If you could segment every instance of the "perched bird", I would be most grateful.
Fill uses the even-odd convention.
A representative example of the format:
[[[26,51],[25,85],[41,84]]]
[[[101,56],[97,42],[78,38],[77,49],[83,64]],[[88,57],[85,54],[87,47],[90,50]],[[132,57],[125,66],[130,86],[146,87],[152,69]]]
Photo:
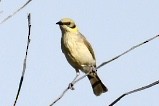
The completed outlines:
[[[62,51],[64,54],[68,62],[76,71],[76,76],[74,79],[74,80],[78,77],[79,73],[79,69],[80,70],[85,73],[91,72],[87,76],[90,81],[91,85],[93,89],[94,94],[97,96],[98,96],[103,93],[104,93],[109,90],[105,87],[105,86],[101,81],[96,72],[96,70],[94,71],[90,71],[93,69],[92,67],[96,68],[96,61],[95,57],[94,52],[90,44],[86,39],[79,31],[75,23],[72,19],[68,18],[64,18],[55,24],[58,24],[60,28],[62,33],[61,42],[61,47]]]

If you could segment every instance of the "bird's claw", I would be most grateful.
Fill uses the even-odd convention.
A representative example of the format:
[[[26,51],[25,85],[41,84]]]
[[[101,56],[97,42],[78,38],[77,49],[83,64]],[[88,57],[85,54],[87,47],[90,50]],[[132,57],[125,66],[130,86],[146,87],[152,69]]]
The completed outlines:
[[[74,88],[72,83],[70,83],[68,87],[69,89],[74,90],[76,89]]]

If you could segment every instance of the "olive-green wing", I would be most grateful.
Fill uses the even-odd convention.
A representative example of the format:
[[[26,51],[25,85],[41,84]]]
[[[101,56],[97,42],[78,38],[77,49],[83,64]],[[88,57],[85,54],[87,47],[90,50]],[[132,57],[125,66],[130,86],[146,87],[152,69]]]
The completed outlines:
[[[69,51],[65,45],[64,44],[63,38],[61,38],[61,49],[64,54],[69,52]]]
[[[86,45],[92,55],[94,60],[95,60],[95,55],[93,49],[91,45],[81,33],[80,34],[81,36],[85,45]]]

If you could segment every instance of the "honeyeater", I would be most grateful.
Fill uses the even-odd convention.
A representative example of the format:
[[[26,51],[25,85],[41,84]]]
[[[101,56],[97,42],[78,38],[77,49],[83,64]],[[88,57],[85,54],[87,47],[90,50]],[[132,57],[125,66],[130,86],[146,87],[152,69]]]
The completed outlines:
[[[72,19],[68,18],[64,18],[55,24],[58,24],[60,28],[62,33],[61,42],[61,47],[62,51],[64,54],[69,64],[74,68],[76,72],[76,76],[74,80],[76,79],[79,74],[79,70],[80,70],[85,73],[91,72],[87,75],[87,76],[90,81],[91,85],[93,89],[94,94],[97,96],[102,95],[100,94],[107,92],[105,91],[109,91],[108,90],[105,86],[101,81],[96,72],[97,71],[90,71],[93,69],[92,67],[96,68],[96,61],[94,52],[91,45],[90,44],[86,39],[80,32],[75,23]]]

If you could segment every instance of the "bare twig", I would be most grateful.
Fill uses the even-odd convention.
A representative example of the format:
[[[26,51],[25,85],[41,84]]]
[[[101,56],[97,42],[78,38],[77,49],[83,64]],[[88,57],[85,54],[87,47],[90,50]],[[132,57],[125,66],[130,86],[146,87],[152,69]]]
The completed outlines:
[[[126,93],[125,93],[119,97],[108,106],[113,106],[115,104],[122,98],[127,95],[140,91],[147,89],[158,84],[159,84],[159,80],[157,81],[156,81],[150,84],[137,89],[130,91]]]
[[[122,56],[135,49],[140,46],[149,42],[158,37],[159,37],[159,35],[157,35],[143,42],[132,47],[126,51],[117,56],[116,56],[113,58],[107,61],[102,63],[102,64],[97,67],[97,69],[115,60]]]
[[[28,17],[28,38],[27,45],[26,52],[23,64],[23,68],[21,77],[18,90],[15,101],[13,106],[16,106],[16,101],[17,103],[18,98],[22,85],[23,81],[26,68],[26,64],[28,52],[29,46],[31,39],[30,39],[31,25],[31,15],[29,12]]]
[[[70,88],[68,86],[62,93],[54,102],[49,105],[52,106],[53,106],[57,101],[61,99],[64,95]]]
[[[104,62],[97,67],[96,69],[98,69],[107,64],[117,59],[122,56],[135,49],[140,46],[149,42],[158,37],[159,37],[159,35],[157,35],[143,42],[132,47],[126,51],[117,56],[116,56],[113,58],[105,62]],[[74,84],[86,77],[90,72],[88,72],[88,73],[78,79],[73,82],[69,84],[69,85],[63,92],[50,106],[54,105],[56,102],[60,100],[69,89],[73,89],[71,88],[75,85]],[[128,92],[128,94],[126,94],[122,95],[119,99],[118,97],[119,100],[118,101],[124,96],[134,92],[135,91],[130,91],[132,92]],[[142,90],[144,89],[140,89],[138,91]],[[153,84],[152,86],[154,86]],[[149,87],[151,87],[150,85]],[[71,87],[70,85],[71,84]]]
[[[89,72],[76,80],[74,82],[72,81],[69,85],[62,93],[54,102],[49,105],[52,106],[59,100],[60,100],[69,89],[74,90],[73,86],[76,85],[74,84],[86,77],[91,71],[89,71]]]
[[[32,0],[28,0],[25,4],[13,13],[0,22],[0,24],[4,23],[6,21],[17,13],[29,4]]]

